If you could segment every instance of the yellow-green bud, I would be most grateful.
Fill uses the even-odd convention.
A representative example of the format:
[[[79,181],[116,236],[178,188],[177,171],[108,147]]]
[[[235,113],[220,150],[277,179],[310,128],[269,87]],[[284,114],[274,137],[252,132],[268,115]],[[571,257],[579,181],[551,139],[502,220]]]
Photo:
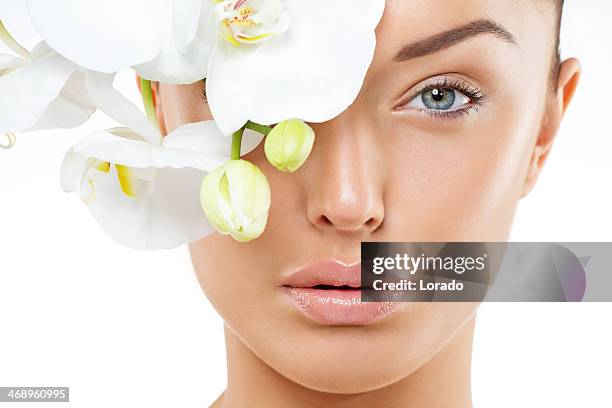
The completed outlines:
[[[294,172],[306,161],[312,149],[315,137],[315,132],[311,127],[301,120],[297,119],[290,119],[279,123],[274,127],[266,137],[265,146],[265,153],[268,160],[273,166],[282,171],[289,172]]]
[[[258,167],[245,160],[232,160],[207,175],[203,180],[200,195],[201,205],[210,223],[221,234],[230,235],[238,241],[243,242],[253,240],[262,234],[266,226],[271,199],[271,192],[267,179]]]

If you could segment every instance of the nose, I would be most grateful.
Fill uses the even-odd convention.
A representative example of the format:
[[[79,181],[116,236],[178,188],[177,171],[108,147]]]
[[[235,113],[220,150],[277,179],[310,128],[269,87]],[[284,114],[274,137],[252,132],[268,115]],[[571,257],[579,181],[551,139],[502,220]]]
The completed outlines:
[[[344,115],[331,121],[314,127],[318,138],[308,163],[309,173],[309,183],[307,202],[307,210],[309,222],[321,231],[363,234],[371,233],[379,229],[384,219],[383,184],[384,167],[381,160],[381,149],[376,144],[376,136],[367,125]]]

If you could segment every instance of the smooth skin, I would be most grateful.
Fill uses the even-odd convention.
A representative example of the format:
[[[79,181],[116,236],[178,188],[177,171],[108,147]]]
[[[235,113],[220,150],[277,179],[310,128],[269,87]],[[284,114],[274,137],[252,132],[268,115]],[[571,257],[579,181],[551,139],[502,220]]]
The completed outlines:
[[[331,121],[312,125],[316,132],[316,143],[306,164],[293,175],[280,172],[267,164],[262,145],[245,157],[263,170],[272,188],[272,206],[265,234],[250,243],[238,243],[228,236],[214,235],[190,245],[194,267],[204,292],[225,321],[229,386],[213,407],[471,407],[470,365],[476,303],[405,303],[391,317],[369,326],[321,326],[313,323],[282,300],[277,286],[283,273],[316,260],[329,257],[348,263],[359,260],[360,241],[507,241],[518,202],[534,187],[549,154],[562,119],[578,82],[581,67],[576,59],[564,60],[558,75],[550,76],[555,39],[555,10],[549,2],[528,0],[388,0],[385,14],[377,30],[378,48],[359,97],[350,108]],[[162,129],[168,132],[183,124],[212,118],[202,94],[202,83],[182,86],[157,84],[155,88],[157,109]],[[466,114],[437,116],[414,106],[424,85],[441,82],[479,91],[485,97]],[[504,28],[514,41],[490,30],[474,34],[455,44],[422,41],[485,19]]]

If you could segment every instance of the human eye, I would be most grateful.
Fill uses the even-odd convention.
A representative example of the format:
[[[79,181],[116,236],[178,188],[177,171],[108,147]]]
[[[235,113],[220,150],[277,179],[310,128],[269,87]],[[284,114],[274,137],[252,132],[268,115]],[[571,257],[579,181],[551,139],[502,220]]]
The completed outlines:
[[[414,91],[409,91],[405,100],[394,109],[399,112],[414,112],[427,115],[436,119],[451,119],[470,114],[475,111],[481,106],[484,99],[483,91],[466,80],[460,78],[440,77],[436,77],[431,79],[427,80],[416,86]]]

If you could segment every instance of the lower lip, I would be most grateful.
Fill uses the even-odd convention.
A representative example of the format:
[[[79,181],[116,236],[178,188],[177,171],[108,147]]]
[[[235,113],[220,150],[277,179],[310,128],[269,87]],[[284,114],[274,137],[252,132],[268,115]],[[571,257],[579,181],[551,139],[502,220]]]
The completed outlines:
[[[329,290],[310,288],[283,287],[284,292],[288,295],[291,304],[300,312],[308,318],[320,324],[327,325],[366,325],[374,323],[387,317],[396,310],[399,303],[395,302],[361,302],[361,294],[359,289],[351,290]]]

